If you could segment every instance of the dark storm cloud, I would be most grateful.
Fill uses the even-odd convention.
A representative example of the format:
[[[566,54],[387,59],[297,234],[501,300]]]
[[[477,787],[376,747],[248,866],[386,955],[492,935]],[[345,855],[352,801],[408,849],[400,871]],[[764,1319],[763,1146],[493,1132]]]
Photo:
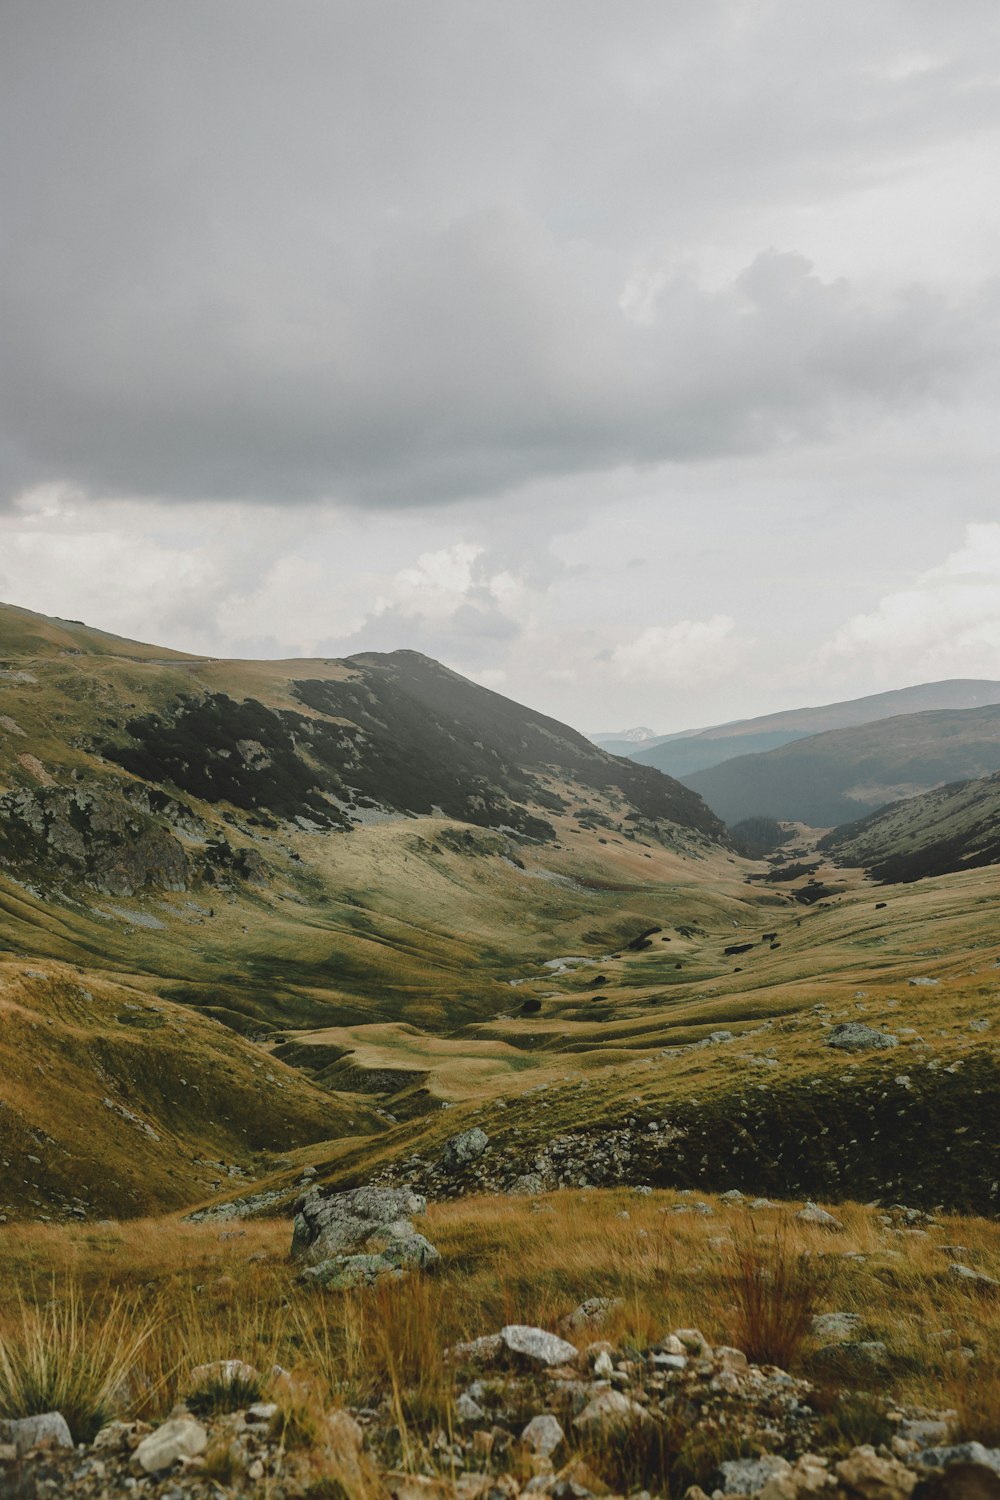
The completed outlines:
[[[0,126],[0,483],[4,497],[40,481],[67,481],[89,491],[166,497],[337,498],[392,506],[502,491],[537,476],[754,450],[817,434],[875,408],[942,393],[981,361],[995,332],[995,305],[987,294],[958,305],[915,287],[876,297],[815,275],[801,256],[760,247],[741,274],[710,291],[672,255],[672,247],[720,239],[750,211],[842,190],[866,173],[876,177],[949,134],[973,138],[995,120],[998,17],[975,0],[945,16],[937,4],[886,0],[852,16],[837,4],[510,3],[197,1],[14,0],[5,7]],[[934,62],[886,75],[903,42]]]

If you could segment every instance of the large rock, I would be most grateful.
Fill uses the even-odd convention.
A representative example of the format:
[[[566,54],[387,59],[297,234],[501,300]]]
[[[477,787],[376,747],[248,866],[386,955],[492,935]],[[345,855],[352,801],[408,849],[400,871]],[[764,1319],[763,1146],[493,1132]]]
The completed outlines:
[[[294,1223],[291,1252],[293,1259],[305,1259],[316,1264],[341,1254],[368,1249],[381,1251],[389,1244],[413,1238],[417,1235],[409,1216],[426,1212],[426,1198],[406,1188],[382,1188],[367,1186],[324,1196],[312,1192],[300,1201]]]
[[[860,1022],[846,1022],[834,1026],[826,1039],[827,1046],[846,1051],[860,1051],[898,1047],[898,1038],[892,1034],[876,1030]]]
[[[925,1450],[917,1461],[923,1466],[947,1468],[958,1463],[977,1464],[990,1469],[1000,1475],[1000,1448],[988,1448],[978,1442],[967,1442]]]
[[[623,1393],[614,1389],[606,1389],[598,1392],[574,1419],[573,1425],[579,1431],[589,1433],[607,1433],[650,1421],[649,1413],[643,1407]]]
[[[527,1325],[506,1325],[500,1332],[501,1344],[507,1351],[521,1360],[538,1368],[546,1368],[574,1362],[578,1356],[578,1350],[574,1345],[550,1332]]]
[[[36,1447],[50,1447],[73,1448],[73,1440],[68,1425],[60,1412],[50,1412],[17,1419],[0,1420],[0,1443],[12,1445],[20,1455]]]
[[[744,1458],[725,1461],[719,1467],[717,1488],[725,1495],[758,1495],[772,1479],[791,1474],[791,1464],[779,1456],[765,1454],[758,1458]]]
[[[907,1500],[916,1484],[917,1475],[897,1459],[881,1456],[868,1444],[854,1449],[850,1455],[836,1465],[836,1473],[844,1487],[864,1500]]]
[[[182,1418],[167,1421],[139,1443],[134,1455],[137,1466],[147,1473],[156,1474],[168,1469],[179,1459],[196,1457],[205,1450],[209,1437],[204,1426],[195,1420]]]
[[[807,1201],[804,1207],[795,1214],[795,1218],[801,1222],[825,1228],[834,1231],[842,1231],[843,1225],[834,1216],[811,1201]]]
[[[453,1136],[445,1144],[442,1160],[446,1170],[453,1171],[458,1170],[482,1156],[488,1144],[488,1136],[480,1127],[472,1127]]]
[[[550,1458],[566,1438],[562,1427],[554,1415],[546,1412],[533,1417],[524,1428],[521,1434],[521,1441],[536,1454],[544,1458]]]

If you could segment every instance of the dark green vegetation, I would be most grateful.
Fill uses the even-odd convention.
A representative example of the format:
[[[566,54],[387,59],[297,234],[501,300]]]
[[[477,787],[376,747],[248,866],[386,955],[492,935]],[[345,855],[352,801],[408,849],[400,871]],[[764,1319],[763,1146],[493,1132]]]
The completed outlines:
[[[835,829],[820,842],[820,848],[830,854],[839,864],[864,866],[873,878],[884,883],[906,882],[1000,863],[1000,774],[943,786],[925,794],[890,805],[867,818]]]
[[[732,825],[729,830],[731,841],[737,852],[749,858],[758,859],[773,852],[789,841],[793,836],[791,832],[783,828],[775,819],[766,817],[750,817]]]
[[[946,782],[979,776],[1000,770],[1000,705],[897,716],[866,725],[819,734],[759,755],[742,756],[684,779],[729,824],[751,816],[766,816],[825,828],[848,821],[906,795],[915,795]]]
[[[553,771],[583,788],[627,797],[631,821],[668,821],[718,839],[723,833],[718,821],[677,783],[598,750],[582,734],[470,682],[418,653],[402,651],[386,655],[372,654],[348,659],[353,676],[348,681],[297,681],[294,688],[302,701],[318,713],[355,724],[354,754],[341,773],[361,792],[397,809],[429,814],[436,804],[450,817],[489,826],[508,825],[536,836],[553,837],[553,830],[536,819],[527,821],[521,804],[531,802],[560,812],[568,805],[549,784]],[[333,729],[315,735],[316,755],[333,765],[339,750]]]
[[[947,709],[963,709],[1000,702],[1000,682],[958,679],[925,684],[831,704],[784,711],[766,716],[714,726],[695,732],[659,738],[646,748],[641,745],[620,752],[675,777],[685,777],[743,755],[768,751],[802,738],[831,730],[871,723],[892,716]]]

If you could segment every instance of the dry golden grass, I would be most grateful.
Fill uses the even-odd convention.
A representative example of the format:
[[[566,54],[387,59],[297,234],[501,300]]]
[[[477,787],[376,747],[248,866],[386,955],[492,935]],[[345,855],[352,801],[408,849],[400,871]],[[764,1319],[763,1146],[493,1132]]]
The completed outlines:
[[[333,1294],[298,1286],[288,1257],[289,1225],[276,1220],[233,1227],[154,1221],[90,1229],[38,1226],[9,1228],[0,1244],[0,1339],[16,1354],[35,1305],[43,1322],[47,1302],[75,1327],[77,1344],[96,1346],[116,1327],[122,1349],[136,1342],[129,1379],[117,1389],[124,1410],[152,1419],[165,1413],[189,1389],[192,1366],[235,1357],[255,1366],[280,1404],[288,1448],[317,1441],[328,1406],[393,1402],[404,1448],[399,1461],[422,1462],[419,1434],[448,1426],[456,1389],[444,1352],[450,1344],[519,1321],[554,1328],[582,1299],[597,1295],[622,1299],[599,1335],[640,1348],[675,1327],[699,1327],[710,1342],[748,1347],[762,1359],[780,1352],[768,1333],[767,1277],[785,1265],[784,1296],[797,1318],[786,1356],[830,1389],[831,1410],[841,1385],[876,1387],[884,1397],[956,1410],[962,1432],[994,1442],[1000,1370],[1000,1299],[979,1294],[947,1274],[949,1257],[939,1246],[960,1243],[966,1262],[1000,1276],[1000,1226],[987,1220],[947,1218],[924,1234],[900,1233],[858,1204],[836,1209],[845,1231],[835,1234],[772,1211],[755,1215],[712,1199],[714,1216],[668,1211],[692,1202],[669,1192],[643,1197],[624,1191],[557,1192],[539,1201],[481,1197],[434,1206],[423,1227],[442,1251],[441,1271],[363,1292]],[[812,1364],[816,1341],[806,1325],[813,1311],[853,1311],[860,1319],[856,1337],[886,1344],[885,1362],[872,1372],[820,1373]],[[870,1417],[859,1408],[837,1418],[865,1426]],[[276,1364],[295,1376],[290,1386],[271,1378]],[[747,1285],[758,1300],[748,1313]]]

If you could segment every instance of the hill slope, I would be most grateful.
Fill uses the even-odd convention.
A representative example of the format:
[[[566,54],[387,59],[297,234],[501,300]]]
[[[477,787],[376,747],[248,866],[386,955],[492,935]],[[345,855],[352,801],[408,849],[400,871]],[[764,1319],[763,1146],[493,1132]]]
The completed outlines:
[[[728,824],[757,814],[824,827],[855,820],[860,814],[957,779],[974,777],[1000,770],[1000,705],[897,716],[870,724],[812,736],[761,754],[743,756],[684,778]]]
[[[996,775],[945,785],[922,795],[895,803],[857,822],[840,826],[821,840],[820,847],[842,865],[863,866],[880,882],[906,882],[1000,863],[1000,775]]]
[[[786,711],[661,738],[651,745],[641,745],[617,751],[674,777],[687,777],[741,755],[765,752],[818,733],[870,723],[893,716],[948,709],[956,710],[1000,703],[1000,681],[955,679],[920,685],[841,702]]]

